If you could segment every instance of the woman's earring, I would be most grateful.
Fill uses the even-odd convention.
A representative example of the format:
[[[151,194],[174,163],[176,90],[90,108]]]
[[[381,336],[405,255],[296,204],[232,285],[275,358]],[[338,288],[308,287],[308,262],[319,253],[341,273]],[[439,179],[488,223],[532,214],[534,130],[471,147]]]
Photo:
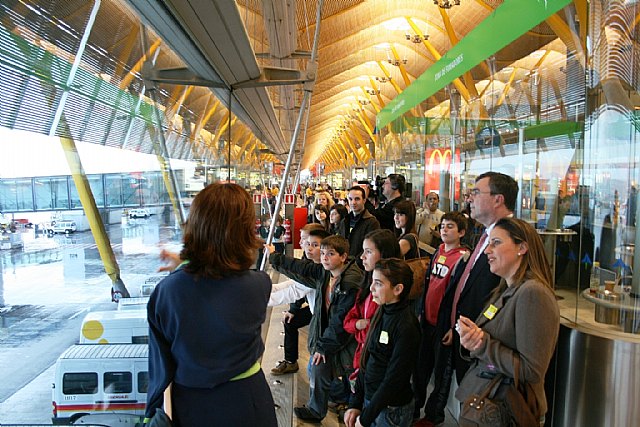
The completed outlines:
[[[521,253],[519,252],[518,251],[517,256],[521,256]]]

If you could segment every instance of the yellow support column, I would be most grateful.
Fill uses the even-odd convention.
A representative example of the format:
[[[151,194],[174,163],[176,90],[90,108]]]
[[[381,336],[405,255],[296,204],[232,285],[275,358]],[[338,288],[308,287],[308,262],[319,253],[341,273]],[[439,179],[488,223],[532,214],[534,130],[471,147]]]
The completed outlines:
[[[116,302],[120,297],[129,298],[130,294],[120,276],[120,271],[101,217],[80,159],[74,140],[67,138],[60,138],[61,144],[71,171],[72,178],[77,189],[82,206],[86,215],[102,261],[106,272],[112,282],[112,297]]]

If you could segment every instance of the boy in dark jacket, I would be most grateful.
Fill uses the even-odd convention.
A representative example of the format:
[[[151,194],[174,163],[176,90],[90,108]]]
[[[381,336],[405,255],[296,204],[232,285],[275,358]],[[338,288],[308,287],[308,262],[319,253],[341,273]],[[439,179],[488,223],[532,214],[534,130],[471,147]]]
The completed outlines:
[[[319,422],[327,415],[330,385],[336,375],[348,375],[352,369],[353,355],[357,346],[353,336],[344,330],[343,323],[346,314],[354,304],[356,294],[363,279],[363,273],[349,256],[349,242],[343,237],[335,235],[323,239],[321,245],[321,266],[308,261],[296,259],[277,253],[271,253],[270,262],[276,270],[299,282],[316,290],[316,307],[309,326],[308,345],[310,357],[310,397],[308,405],[294,408],[295,415],[304,421]],[[268,247],[269,251],[272,252],[276,248]]]
[[[373,317],[361,359],[361,366],[356,383],[355,390],[344,418],[347,427],[362,427],[388,425],[407,427],[411,426],[414,404],[410,382],[416,359],[420,337],[419,325],[411,307],[408,298],[413,282],[413,272],[403,259],[390,258],[377,261],[373,274],[373,281],[370,288],[374,301],[381,306]]]

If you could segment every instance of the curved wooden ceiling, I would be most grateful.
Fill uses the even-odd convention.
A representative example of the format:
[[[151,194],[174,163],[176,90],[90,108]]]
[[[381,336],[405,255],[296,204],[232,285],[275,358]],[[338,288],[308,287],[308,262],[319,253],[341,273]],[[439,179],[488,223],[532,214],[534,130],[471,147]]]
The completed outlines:
[[[408,0],[404,1],[372,0],[365,1],[325,0],[321,24],[317,77],[312,98],[309,124],[301,167],[308,168],[318,161],[331,162],[330,156],[325,156],[332,145],[339,145],[338,152],[347,157],[351,151],[358,160],[366,159],[366,150],[359,141],[369,142],[377,112],[402,91],[495,9],[503,1],[461,0],[461,5],[442,10],[430,0]],[[250,38],[256,52],[267,52],[269,48],[265,28],[275,25],[262,19],[260,0],[239,0],[238,5]],[[315,28],[315,0],[296,0],[297,33],[294,44],[298,50],[311,50],[310,42]],[[473,81],[466,82],[468,92],[473,96],[477,94],[476,83],[487,77],[489,69],[482,75],[473,75]],[[558,37],[543,23],[539,45],[543,45]],[[516,59],[502,63],[499,57],[496,65],[499,70]],[[298,65],[302,70],[307,65],[300,59]],[[389,82],[381,83],[375,79],[390,78]],[[418,36],[429,35],[424,42]],[[266,58],[260,65],[270,64]],[[279,97],[272,91],[273,100]],[[301,99],[301,92],[297,92],[297,97]]]

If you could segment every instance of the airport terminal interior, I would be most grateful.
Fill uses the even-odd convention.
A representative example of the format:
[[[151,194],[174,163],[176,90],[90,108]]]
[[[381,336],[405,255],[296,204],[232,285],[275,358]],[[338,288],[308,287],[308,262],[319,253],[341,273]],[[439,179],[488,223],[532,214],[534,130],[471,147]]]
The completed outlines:
[[[85,328],[90,313],[143,312],[146,299],[160,280],[160,250],[179,251],[191,201],[208,183],[235,182],[251,193],[258,218],[275,205],[287,221],[287,253],[301,255],[296,234],[307,219],[307,205],[315,190],[331,188],[337,202],[354,183],[368,183],[379,193],[383,178],[401,173],[408,182],[403,196],[421,207],[431,192],[438,193],[440,211],[461,211],[478,175],[491,170],[512,176],[520,187],[514,215],[534,226],[543,242],[561,318],[558,343],[545,380],[548,408],[545,426],[640,426],[640,376],[640,275],[636,275],[635,241],[639,240],[640,122],[640,1],[628,0],[2,0],[0,8],[0,425],[49,425],[57,418],[56,380],[61,353],[76,343],[110,343],[109,330]],[[305,402],[309,387],[306,368],[293,375],[268,377],[280,426],[308,425],[295,417],[292,408]],[[281,307],[269,308],[263,331],[266,348],[262,363],[266,374],[282,358]],[[141,425],[146,393],[145,373],[136,369],[133,411],[138,421],[72,417],[71,423],[101,425]],[[455,426],[460,404],[451,394],[444,426]],[[135,342],[139,363],[146,363],[145,346]],[[321,425],[339,425],[336,414],[324,419]],[[274,283],[285,279],[272,272]]]

